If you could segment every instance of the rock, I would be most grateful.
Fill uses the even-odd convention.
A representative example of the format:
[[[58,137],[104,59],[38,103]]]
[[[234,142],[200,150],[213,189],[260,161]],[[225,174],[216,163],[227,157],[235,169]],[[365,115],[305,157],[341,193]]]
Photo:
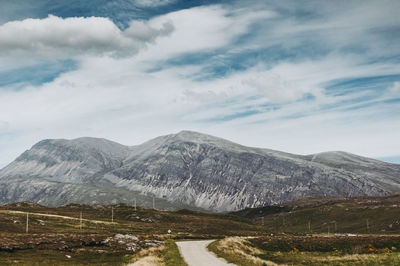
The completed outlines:
[[[159,246],[163,244],[163,241],[153,240],[146,240],[144,241],[145,245],[145,246],[150,247],[155,247]]]
[[[214,211],[232,211],[250,207],[264,206],[309,197],[333,196],[346,197],[384,195],[400,191],[400,165],[391,164],[343,152],[329,152],[303,156],[265,149],[246,147],[226,140],[203,134],[183,130],[181,133],[159,137],[137,146],[129,147],[103,139],[89,138],[82,138],[71,140],[42,140],[0,171],[0,203],[23,201],[33,201],[49,205],[60,205],[72,202],[97,203],[98,195],[109,195],[102,203],[120,202],[125,201],[126,192],[133,191],[148,195],[150,203],[152,196],[168,200],[164,205],[169,207],[186,205],[192,208],[201,208]],[[149,219],[143,222],[153,222]]]
[[[116,239],[123,239],[135,241],[139,241],[139,240],[136,236],[128,234],[122,235],[124,234],[117,234],[113,237]]]
[[[137,251],[141,248],[139,244],[139,240],[136,236],[128,234],[116,234],[115,236],[106,238],[102,243],[115,248],[117,246],[123,246],[126,251],[136,252]]]

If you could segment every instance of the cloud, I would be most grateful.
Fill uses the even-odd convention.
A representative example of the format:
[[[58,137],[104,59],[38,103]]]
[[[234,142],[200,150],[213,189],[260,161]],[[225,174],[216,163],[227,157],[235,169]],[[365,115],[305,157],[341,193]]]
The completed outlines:
[[[150,27],[145,21],[132,21],[127,29],[121,31],[109,18],[95,17],[73,17],[65,19],[50,15],[46,18],[42,19],[27,19],[20,21],[16,21],[8,22],[0,26],[0,56],[27,56],[46,57],[50,58],[57,57],[71,57],[82,54],[91,54],[130,55],[136,53],[147,44],[152,42],[158,37],[170,34],[173,30],[173,25],[167,21],[158,28]]]
[[[224,47],[228,45],[243,34],[247,32],[249,28],[254,22],[275,17],[276,13],[272,11],[259,11],[247,10],[242,12],[229,10],[230,9],[220,5],[211,5],[181,10],[151,19],[148,24],[157,29],[169,21],[171,21],[176,29],[167,37],[158,38],[155,42],[148,46],[150,48],[139,55],[142,60],[162,61],[185,54],[203,52]]]
[[[400,82],[394,82],[392,86],[389,88],[389,92],[394,95],[398,95],[396,96],[400,97]]]
[[[134,1],[137,6],[144,7],[152,7],[163,6],[176,2],[176,0],[134,0]]]
[[[18,72],[27,71],[41,65],[53,65],[30,58],[37,55],[43,61],[52,56],[73,58],[77,67],[62,68],[54,74],[50,71],[37,71],[37,75],[51,75],[51,79],[38,78],[42,82],[25,84],[22,90],[0,90],[0,164],[6,164],[31,145],[44,138],[71,138],[83,136],[105,137],[129,145],[137,144],[159,135],[190,129],[224,137],[243,144],[305,154],[330,150],[343,150],[373,157],[396,156],[400,148],[398,140],[399,124],[398,94],[400,77],[397,46],[381,33],[397,24],[384,16],[393,13],[382,7],[368,12],[363,3],[358,9],[356,4],[335,4],[336,9],[326,8],[320,3],[316,9],[305,3],[286,3],[258,1],[258,5],[232,4],[204,6],[171,12],[145,21],[134,20],[123,31],[106,18],[66,18],[50,17],[43,19],[15,21],[0,26],[0,71],[9,83],[19,80]],[[11,80],[7,73],[15,74]],[[15,43],[5,46],[6,41]]]
[[[161,29],[157,29],[153,28],[146,23],[147,22],[139,21],[133,21],[129,23],[129,27],[124,31],[124,35],[129,38],[137,40],[144,43],[154,41],[157,37],[164,36],[168,35],[174,31],[174,27],[171,21],[167,21],[162,25]]]

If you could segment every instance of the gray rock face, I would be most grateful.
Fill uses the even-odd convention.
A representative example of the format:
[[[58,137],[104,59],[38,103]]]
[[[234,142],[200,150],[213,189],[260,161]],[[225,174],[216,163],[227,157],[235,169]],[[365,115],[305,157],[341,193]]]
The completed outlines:
[[[187,206],[215,211],[230,211],[293,200],[305,197],[383,195],[400,191],[400,165],[386,163],[342,152],[332,152],[303,156],[264,149],[247,147],[211,136],[194,132],[182,131],[180,133],[159,137],[137,146],[129,147],[103,139],[83,138],[72,140],[45,140],[38,143],[0,171],[0,202],[11,202],[27,200],[49,205],[57,205],[71,202],[98,203],[129,202],[140,194],[146,201],[151,195],[163,200],[163,207]]]
[[[43,140],[36,144],[29,150],[20,155],[15,161],[0,171],[0,179],[4,176],[36,176],[62,182],[77,183],[84,183],[90,181],[96,173],[109,171],[122,166],[122,162],[130,154],[130,148],[114,142],[103,139],[87,138],[80,138],[73,140]]]

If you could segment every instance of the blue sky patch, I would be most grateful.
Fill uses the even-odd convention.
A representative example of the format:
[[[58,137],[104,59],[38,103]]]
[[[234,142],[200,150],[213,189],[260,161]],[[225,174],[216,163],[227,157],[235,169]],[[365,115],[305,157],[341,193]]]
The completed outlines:
[[[67,72],[77,69],[77,65],[75,61],[71,60],[60,60],[62,61],[50,62],[46,62],[36,65],[8,71],[0,72],[0,87],[10,87],[16,89],[21,89],[25,86],[29,85],[36,86],[52,81],[61,74]]]

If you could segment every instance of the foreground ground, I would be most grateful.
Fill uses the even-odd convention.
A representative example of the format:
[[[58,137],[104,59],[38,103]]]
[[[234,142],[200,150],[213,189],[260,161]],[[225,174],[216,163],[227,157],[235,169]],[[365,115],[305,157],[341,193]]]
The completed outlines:
[[[102,206],[90,206],[74,204],[56,208],[50,208],[30,203],[19,203],[0,206],[0,265],[24,264],[35,265],[73,264],[78,265],[96,264],[103,265],[125,265],[130,263],[137,265],[186,265],[179,253],[175,241],[199,239],[221,239],[208,246],[212,251],[232,262],[241,265],[285,264],[306,265],[330,264],[335,265],[400,265],[399,253],[400,211],[400,196],[370,197],[348,199],[333,198],[323,199],[308,199],[275,206],[252,209],[226,214],[211,214],[184,210],[173,212],[136,208],[124,205]],[[27,213],[29,213],[28,233],[26,231]]]
[[[400,247],[400,236],[370,236],[346,237],[308,236],[309,237],[290,236],[256,237],[247,238],[243,237],[231,237],[216,241],[208,246],[209,250],[224,258],[229,262],[244,266],[251,265],[372,265],[400,265],[400,254],[398,251]]]
[[[84,265],[91,264],[114,265],[123,265],[138,259],[138,255],[147,257],[141,252],[152,247],[160,260],[170,265],[177,265],[176,260],[181,260],[177,247],[171,239],[209,239],[222,238],[228,235],[256,235],[262,232],[262,227],[247,219],[226,214],[211,214],[201,213],[185,210],[174,212],[161,211],[150,209],[135,208],[131,206],[122,205],[104,206],[90,206],[73,204],[56,208],[50,208],[30,203],[18,203],[0,206],[0,265],[29,264],[44,265],[65,264]],[[27,215],[29,220],[27,233],[26,228]]]

